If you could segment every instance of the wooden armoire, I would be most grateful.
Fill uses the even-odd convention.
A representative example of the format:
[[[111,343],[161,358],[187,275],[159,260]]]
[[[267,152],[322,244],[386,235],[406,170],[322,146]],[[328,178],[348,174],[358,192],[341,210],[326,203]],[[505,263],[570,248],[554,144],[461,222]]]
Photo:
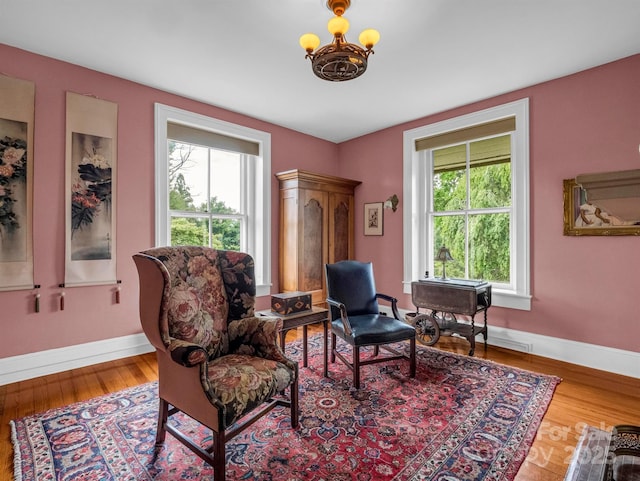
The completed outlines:
[[[354,189],[362,182],[328,175],[314,173],[297,169],[276,174],[280,184],[280,228],[279,251],[279,283],[281,292],[303,291],[312,293],[312,304],[323,305],[326,300],[326,290],[324,276],[324,264],[354,258]]]

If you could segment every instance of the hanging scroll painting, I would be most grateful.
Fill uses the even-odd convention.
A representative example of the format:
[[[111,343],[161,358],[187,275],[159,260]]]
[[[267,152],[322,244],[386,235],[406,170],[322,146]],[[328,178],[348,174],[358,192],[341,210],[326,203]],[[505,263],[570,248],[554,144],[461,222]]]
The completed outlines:
[[[117,104],[92,97],[67,92],[66,144],[66,243],[65,286],[107,284],[116,283],[116,195],[117,135]]]
[[[0,290],[33,289],[33,242],[32,221],[33,208],[32,204],[33,194],[33,142],[34,120],[35,83],[0,75]]]

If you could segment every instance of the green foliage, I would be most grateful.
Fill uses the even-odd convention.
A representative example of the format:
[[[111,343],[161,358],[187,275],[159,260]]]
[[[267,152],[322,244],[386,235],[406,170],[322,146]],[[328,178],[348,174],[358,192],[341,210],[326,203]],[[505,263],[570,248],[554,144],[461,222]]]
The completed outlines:
[[[238,251],[240,250],[240,226],[239,221],[232,219],[215,219],[212,220],[213,234],[212,244],[217,248]],[[221,247],[216,247],[218,245]]]
[[[173,217],[171,225],[171,241],[172,245],[209,245],[208,222],[206,219],[178,217]],[[212,226],[211,247],[219,249],[240,251],[239,237],[240,231],[238,222],[231,219],[212,219]]]
[[[435,212],[451,211],[464,209],[466,202],[466,178],[465,171],[460,170],[437,173],[434,177],[433,203]]]
[[[183,174],[178,174],[172,184],[169,194],[169,206],[171,210],[189,211],[193,211],[195,210],[192,197],[188,187],[186,184]]]
[[[482,166],[472,168],[470,175],[470,204],[471,208],[482,208],[503,207],[511,205],[511,174],[510,163],[501,163],[501,164]]]
[[[234,209],[225,205],[224,201],[219,201],[216,196],[209,199],[209,205],[202,203],[199,209],[201,211],[206,211],[217,214],[237,214],[238,212]]]
[[[172,218],[171,225],[171,241],[172,245],[208,245],[208,231],[206,222],[192,218]]]

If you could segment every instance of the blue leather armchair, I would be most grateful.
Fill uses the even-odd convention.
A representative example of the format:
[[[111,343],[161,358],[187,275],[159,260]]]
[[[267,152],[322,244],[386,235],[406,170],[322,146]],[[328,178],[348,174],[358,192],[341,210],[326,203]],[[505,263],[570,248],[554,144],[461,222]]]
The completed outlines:
[[[415,329],[401,320],[397,308],[397,299],[387,295],[376,292],[372,263],[347,260],[325,265],[326,281],[331,324],[331,349],[330,360],[334,364],[336,356],[353,371],[353,384],[356,389],[360,389],[360,366],[405,358],[410,362],[410,377],[415,377],[416,367],[415,345],[416,341]],[[353,349],[352,362],[345,358],[336,348],[337,336],[351,345]],[[388,346],[388,344],[409,340],[410,348],[408,356]],[[389,302],[393,317],[381,314],[378,299]],[[373,357],[361,359],[361,347],[374,346]],[[392,355],[378,357],[380,347]]]

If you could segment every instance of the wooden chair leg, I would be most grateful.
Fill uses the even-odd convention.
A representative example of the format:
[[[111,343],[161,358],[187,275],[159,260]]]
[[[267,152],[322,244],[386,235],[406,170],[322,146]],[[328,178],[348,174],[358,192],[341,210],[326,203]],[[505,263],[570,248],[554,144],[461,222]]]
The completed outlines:
[[[336,341],[336,336],[332,331],[331,336],[331,348],[330,361],[331,363],[335,363],[335,359]]]
[[[225,436],[225,431],[222,429],[219,433],[213,432],[214,452],[214,463],[213,467],[214,471],[214,481],[225,481],[226,472],[226,464],[225,445],[226,441]]]
[[[291,397],[290,395],[291,409],[291,422],[292,428],[296,428],[298,425],[299,417],[298,419],[299,414],[298,409],[298,378],[290,385],[290,389]]]
[[[352,360],[353,367],[353,384],[356,389],[360,388],[360,346],[353,346],[353,362]]]
[[[166,426],[168,418],[168,402],[160,397],[159,399],[159,410],[157,428],[156,441],[156,445],[160,445],[164,443],[166,436]]]
[[[373,356],[375,357],[379,355],[379,351],[380,349],[378,345],[375,345],[374,348]]]
[[[414,338],[410,339],[410,376],[411,378],[415,378],[416,374],[416,340],[417,339]]]

